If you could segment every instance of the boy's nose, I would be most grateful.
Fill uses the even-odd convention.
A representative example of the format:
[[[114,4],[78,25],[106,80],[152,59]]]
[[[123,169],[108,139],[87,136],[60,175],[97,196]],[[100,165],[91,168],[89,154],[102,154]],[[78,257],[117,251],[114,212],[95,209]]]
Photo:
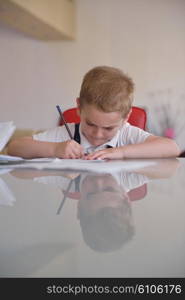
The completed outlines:
[[[96,128],[93,133],[93,135],[97,138],[102,139],[100,138],[104,138],[104,134],[102,129],[100,128]]]

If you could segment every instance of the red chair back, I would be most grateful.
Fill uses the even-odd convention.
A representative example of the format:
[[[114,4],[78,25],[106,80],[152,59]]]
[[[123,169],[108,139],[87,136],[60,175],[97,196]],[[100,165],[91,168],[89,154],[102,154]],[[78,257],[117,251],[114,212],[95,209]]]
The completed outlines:
[[[63,112],[64,119],[65,119],[67,123],[80,123],[80,118],[78,114],[77,113],[77,108],[75,107],[70,109],[69,109]],[[63,121],[61,119],[60,125],[63,125]]]
[[[142,199],[146,196],[147,192],[147,185],[145,184],[141,186],[140,186],[129,191],[128,194],[130,201],[134,201]],[[81,199],[81,193],[79,192],[68,192],[67,195],[68,198],[72,199],[77,200]]]
[[[139,200],[145,197],[147,193],[147,184],[145,184],[143,185],[133,189],[128,192],[129,199],[132,201]]]
[[[145,130],[146,126],[146,122],[147,118],[146,111],[142,108],[134,106],[132,107],[132,111],[130,116],[128,120],[128,122],[132,125],[140,128],[144,130]]]
[[[140,107],[133,106],[132,108],[132,112],[128,120],[128,122],[132,125],[140,128],[145,130],[146,123],[146,119],[147,119],[145,110],[142,108],[138,108]],[[67,123],[80,123],[80,118],[77,113],[77,109],[75,106],[74,108],[68,109],[63,112],[64,117]],[[59,120],[59,126],[63,125],[63,121],[61,120]]]

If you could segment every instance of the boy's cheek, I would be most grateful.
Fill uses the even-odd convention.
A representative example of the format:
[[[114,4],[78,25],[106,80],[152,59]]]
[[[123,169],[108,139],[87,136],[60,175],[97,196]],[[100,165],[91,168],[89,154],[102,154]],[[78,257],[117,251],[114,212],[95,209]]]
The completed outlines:
[[[116,130],[109,132],[105,132],[105,136],[109,139],[111,139],[116,135],[118,130]]]
[[[87,126],[86,126],[82,127],[83,134],[84,133],[87,137],[87,135],[91,135],[92,133],[92,129]]]

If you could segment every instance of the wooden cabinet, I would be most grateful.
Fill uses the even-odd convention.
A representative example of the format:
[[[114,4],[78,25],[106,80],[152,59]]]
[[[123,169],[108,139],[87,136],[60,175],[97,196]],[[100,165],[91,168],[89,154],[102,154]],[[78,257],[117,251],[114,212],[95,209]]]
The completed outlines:
[[[57,40],[68,39],[73,40],[75,37],[75,0],[0,0],[0,20],[4,23],[28,35],[38,39],[47,40]]]

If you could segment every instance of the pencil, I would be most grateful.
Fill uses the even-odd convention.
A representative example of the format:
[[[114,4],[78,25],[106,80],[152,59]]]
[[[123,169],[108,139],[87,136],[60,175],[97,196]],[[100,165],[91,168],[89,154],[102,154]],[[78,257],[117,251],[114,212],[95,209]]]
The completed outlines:
[[[66,122],[62,112],[59,105],[56,105],[56,107],[62,120],[63,121],[65,126],[70,138],[73,139],[72,133],[71,132]]]

